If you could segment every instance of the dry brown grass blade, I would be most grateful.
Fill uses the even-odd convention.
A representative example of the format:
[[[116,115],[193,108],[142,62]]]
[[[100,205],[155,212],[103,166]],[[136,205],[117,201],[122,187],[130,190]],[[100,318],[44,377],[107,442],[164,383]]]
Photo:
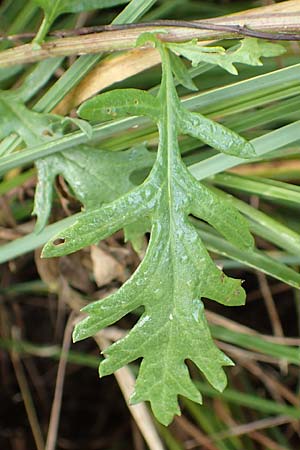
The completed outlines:
[[[281,446],[264,434],[260,433],[259,429],[260,430],[271,428],[285,424],[295,422],[290,417],[282,416],[276,416],[255,421],[244,424],[234,425],[227,430],[211,435],[210,439],[214,439],[215,441],[222,440],[227,438],[240,436],[245,435],[249,435],[253,440],[258,442],[266,448],[274,450],[287,450],[286,448]],[[199,444],[198,440],[194,438],[194,440],[187,445],[185,449],[194,449],[199,448]]]
[[[223,431],[217,434],[212,436],[216,439],[224,439],[229,437],[238,436],[249,434],[256,431],[274,427],[288,423],[294,422],[291,417],[283,416],[277,416],[275,417],[265,418],[248,423],[231,427],[229,430]]]
[[[284,293],[290,290],[291,288],[290,286],[285,284],[281,282],[269,286],[273,295],[276,295]],[[248,293],[247,298],[247,303],[261,299],[261,294],[260,289],[253,289],[252,291]]]
[[[115,376],[126,402],[135,422],[143,436],[150,450],[164,450],[164,447],[154,425],[153,420],[144,402],[134,405],[129,405],[129,400],[134,388],[135,378],[130,370],[127,366],[125,366],[115,372],[114,375]],[[116,336],[112,336],[112,330],[108,337],[107,337],[104,329],[103,331],[97,334],[94,338],[101,350],[108,347],[112,341],[119,339],[117,331]],[[110,338],[114,337],[114,339]]]
[[[273,450],[290,450],[286,447],[284,447],[278,444],[267,436],[257,431],[254,431],[248,434],[254,440],[262,445],[264,449]]]
[[[261,272],[257,271],[256,270],[256,274],[261,292],[264,301],[269,317],[274,335],[278,337],[284,338],[284,334],[282,326],[280,319],[272,293],[268,283],[266,275]],[[283,360],[279,362],[282,372],[286,373],[288,369],[287,368],[287,361]]]
[[[241,353],[235,356],[235,361],[241,366],[248,370],[254,377],[258,379],[263,383],[270,393],[276,402],[280,403],[284,402],[281,400],[284,399],[289,402],[293,405],[298,406],[300,405],[300,400],[297,395],[290,390],[286,386],[273,376],[271,372],[261,368],[259,364],[255,361],[249,359],[247,356]]]
[[[198,427],[189,421],[186,417],[182,416],[178,417],[175,417],[175,424],[177,424],[179,428],[186,432],[186,433],[194,439],[195,443],[197,443],[197,446],[201,446],[201,449],[206,450],[218,450],[218,447],[214,445],[213,441],[204,434]]]
[[[157,27],[146,27],[144,28],[116,31],[107,31],[100,33],[95,33],[88,35],[70,37],[52,40],[43,44],[38,49],[29,44],[22,45],[18,47],[3,51],[0,55],[0,67],[6,67],[13,65],[34,62],[57,56],[66,56],[84,54],[88,54],[111,51],[126,50],[134,48],[137,37],[144,31],[148,31],[157,30]],[[275,30],[294,31],[300,29],[300,2],[297,0],[291,0],[280,3],[246,11],[240,13],[219,18],[210,19],[205,22],[220,25],[244,25],[256,31],[267,31],[271,32]],[[183,41],[193,38],[197,38],[201,40],[213,40],[234,37],[238,37],[237,33],[195,29],[179,27],[172,27],[168,32],[167,38],[171,41]]]
[[[154,49],[140,50],[142,49],[133,49],[133,50],[120,54],[113,58],[108,58],[102,61],[55,107],[52,113],[64,115],[66,114],[81,103],[97,93],[117,82],[124,80],[151,67],[152,67],[160,62],[160,58],[158,52]]]
[[[245,334],[259,336],[266,341],[284,345],[299,346],[300,344],[300,338],[295,338],[265,335],[257,332],[251,328],[240,324],[230,319],[224,317],[211,311],[206,311],[206,315],[209,322],[218,325],[225,327],[233,331]]]
[[[234,359],[239,359],[244,360],[246,359],[252,361],[258,361],[276,365],[278,363],[278,359],[256,352],[247,350],[244,349],[218,340],[216,340],[216,342],[219,348]]]
[[[252,176],[273,177],[275,176],[276,178],[285,176],[288,177],[292,174],[296,174],[297,172],[297,177],[299,177],[300,167],[300,161],[297,159],[282,161],[284,160],[276,160],[269,162],[263,162],[241,165],[229,170],[230,172],[234,173],[238,173],[239,175]],[[286,150],[288,151],[288,147]]]

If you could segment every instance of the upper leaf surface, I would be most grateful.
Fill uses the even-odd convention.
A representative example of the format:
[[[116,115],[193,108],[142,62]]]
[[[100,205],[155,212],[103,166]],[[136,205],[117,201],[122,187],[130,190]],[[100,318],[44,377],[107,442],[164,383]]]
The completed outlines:
[[[157,158],[149,175],[142,184],[114,201],[81,216],[75,224],[61,233],[44,247],[43,256],[60,256],[101,240],[120,229],[133,224],[150,225],[151,236],[145,258],[131,278],[114,294],[85,308],[89,316],[76,326],[73,339],[79,340],[92,335],[102,328],[113,323],[138,307],[144,306],[144,313],[126,337],[105,350],[107,357],[100,367],[100,374],[105,375],[138,358],[143,358],[132,401],[149,400],[158,419],[165,424],[170,422],[174,414],[179,413],[178,395],[183,395],[195,401],[201,402],[200,394],[190,379],[185,360],[191,359],[216,389],[222,390],[227,382],[222,366],[233,364],[213,343],[204,314],[201,298],[206,297],[227,305],[241,305],[246,297],[239,280],[229,278],[217,268],[211,259],[188,216],[193,215],[208,222],[231,242],[241,248],[248,248],[254,245],[246,221],[233,207],[194,179],[182,162],[178,142],[178,134],[183,131],[189,133],[195,129],[195,124],[185,125],[195,117],[187,115],[181,120],[183,111],[175,89],[168,49],[161,47],[163,66],[163,77],[160,92],[156,98],[135,90],[116,91],[98,96],[84,104],[79,110],[81,117],[100,120],[132,114],[145,114],[157,122],[160,136]],[[234,151],[247,154],[247,142],[234,133],[240,147]],[[206,132],[212,144],[217,128],[207,128]],[[222,139],[228,134],[228,142],[233,140],[232,132],[222,127]]]
[[[126,89],[122,90],[118,89],[97,96],[86,102],[78,109],[79,116],[90,120],[104,121],[121,118],[131,115],[135,115],[139,116],[144,115],[150,117],[152,120],[157,121],[159,117],[160,110],[158,100],[148,92],[136,89]]]

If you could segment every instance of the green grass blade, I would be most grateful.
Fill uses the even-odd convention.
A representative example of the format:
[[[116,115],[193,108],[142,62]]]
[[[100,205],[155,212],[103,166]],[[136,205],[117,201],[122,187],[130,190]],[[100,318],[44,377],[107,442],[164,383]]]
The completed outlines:
[[[210,188],[228,200],[241,212],[245,215],[249,221],[251,231],[255,234],[280,247],[286,251],[296,255],[300,255],[300,235],[277,220],[274,219],[263,212],[238,199],[231,195],[224,192],[219,189],[210,186]]]
[[[284,126],[252,140],[251,142],[255,149],[258,156],[261,156],[279,148],[283,147],[300,140],[300,120],[291,124]],[[246,162],[243,159],[221,154],[219,154],[191,166],[190,167],[191,173],[199,180],[203,179],[237,166]]]
[[[229,243],[228,241],[217,236],[213,233],[206,230],[210,228],[202,225],[198,222],[199,233],[205,244],[208,249],[213,252],[231,259],[237,260],[243,264],[256,270],[260,270],[266,274],[286,283],[293,287],[300,288],[300,274],[287,266],[271,258],[259,250],[242,250]]]
[[[293,203],[299,206],[300,202],[300,187],[298,186],[283,182],[259,177],[252,177],[240,176],[237,174],[224,173],[226,174],[218,174],[211,178],[214,184],[227,188],[232,188],[240,192],[246,192],[250,194],[265,198],[274,202],[278,201],[283,202],[288,204]]]
[[[285,360],[290,363],[300,366],[299,349],[295,345],[295,347],[284,345],[269,341],[260,335],[244,334],[240,332],[230,330],[218,325],[210,324],[210,327],[214,338],[245,348],[250,349],[250,350],[274,357],[279,360]]]
[[[251,408],[255,410],[270,414],[283,414],[296,419],[300,418],[300,408],[290,406],[283,404],[278,403],[270,400],[264,399],[258,396],[247,394],[228,388],[222,393],[218,392],[205,383],[197,381],[196,383],[199,388],[206,395],[213,398],[220,398],[229,402],[232,403]]]

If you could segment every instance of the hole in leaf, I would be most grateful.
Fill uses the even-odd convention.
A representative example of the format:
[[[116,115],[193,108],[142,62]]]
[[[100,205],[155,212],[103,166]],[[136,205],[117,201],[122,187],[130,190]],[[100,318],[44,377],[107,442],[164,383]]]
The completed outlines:
[[[139,102],[136,98],[134,101],[135,106],[136,105],[140,104],[139,103]]]
[[[57,246],[61,245],[65,243],[65,239],[63,238],[58,238],[53,241],[53,245]]]
[[[111,108],[106,108],[106,112],[107,114],[111,114],[112,112]]]
[[[43,136],[47,136],[52,137],[54,135],[53,132],[48,129],[44,129],[42,132],[42,133]]]

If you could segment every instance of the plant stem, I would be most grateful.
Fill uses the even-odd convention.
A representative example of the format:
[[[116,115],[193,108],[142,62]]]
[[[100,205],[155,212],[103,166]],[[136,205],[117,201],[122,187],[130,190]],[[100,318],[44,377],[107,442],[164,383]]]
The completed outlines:
[[[203,41],[237,37],[247,35],[272,38],[272,34],[282,30],[295,32],[287,38],[300,39],[300,35],[296,32],[300,30],[300,7],[294,2],[284,2],[288,12],[276,10],[274,15],[270,6],[268,14],[256,15],[247,14],[238,16],[228,16],[222,19],[216,19],[198,22],[177,22],[178,26],[169,26],[166,21],[160,22],[151,22],[158,25],[148,26],[144,24],[135,24],[133,29],[126,24],[126,29],[118,29],[113,32],[111,27],[106,27],[109,31],[62,38],[43,43],[40,49],[34,49],[30,43],[4,51],[0,55],[0,67],[7,67],[11,65],[29,63],[56,56],[65,56],[79,54],[88,54],[111,51],[126,50],[134,47],[137,38],[142,32],[149,31],[169,31],[162,37],[169,41],[182,41],[197,38]]]

